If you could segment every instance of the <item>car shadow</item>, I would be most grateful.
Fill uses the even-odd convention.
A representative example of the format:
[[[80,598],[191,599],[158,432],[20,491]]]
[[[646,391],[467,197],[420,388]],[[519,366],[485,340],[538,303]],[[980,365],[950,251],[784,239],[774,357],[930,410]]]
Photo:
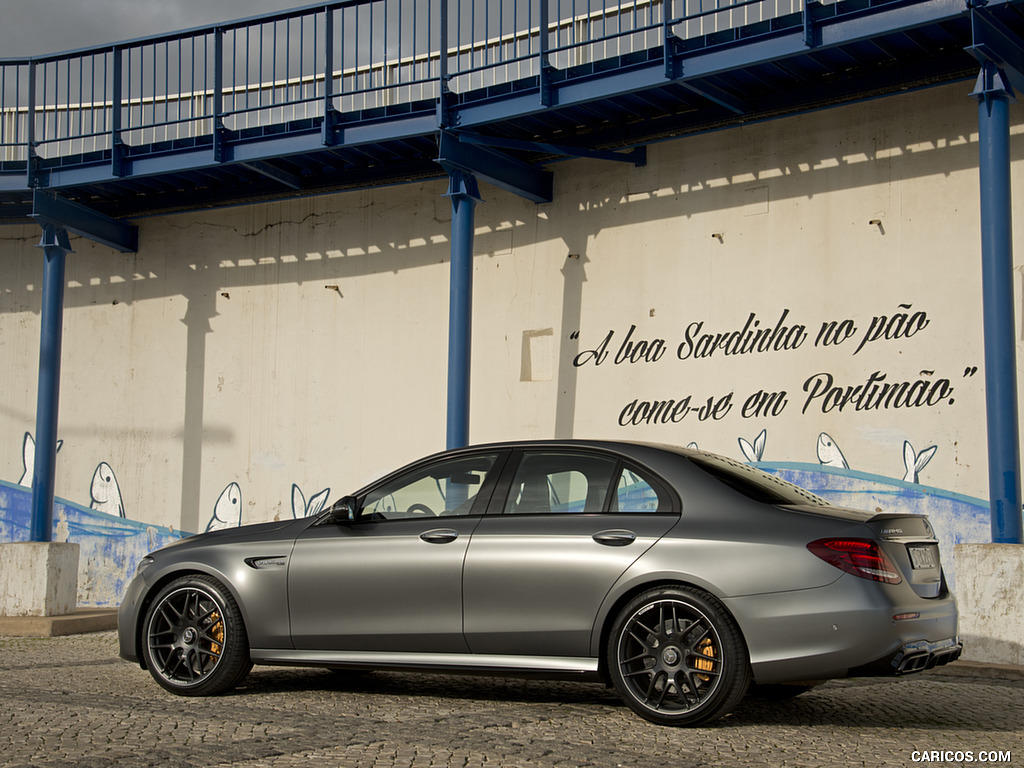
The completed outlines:
[[[972,729],[1002,732],[1024,729],[1024,720],[1004,710],[991,708],[992,697],[1001,694],[1006,684],[1000,681],[970,680],[923,675],[901,680],[886,678],[830,681],[790,700],[766,700],[747,695],[731,714],[705,727],[716,728],[741,728],[753,726],[815,726],[857,728],[911,728],[940,731],[961,728],[970,721]],[[625,707],[613,689],[606,688],[602,683],[442,674],[430,672],[374,671],[257,667],[236,693],[269,695],[310,691],[332,692],[344,696],[384,696],[430,698],[447,701],[529,703],[583,706],[591,717],[593,710],[606,710],[620,714]]]
[[[454,675],[415,671],[343,670],[257,667],[237,690],[238,694],[313,691],[332,691],[342,694],[355,694],[424,697],[456,700],[594,704],[604,705],[621,703],[616,694],[599,682],[564,681],[536,678],[512,678],[477,675]]]

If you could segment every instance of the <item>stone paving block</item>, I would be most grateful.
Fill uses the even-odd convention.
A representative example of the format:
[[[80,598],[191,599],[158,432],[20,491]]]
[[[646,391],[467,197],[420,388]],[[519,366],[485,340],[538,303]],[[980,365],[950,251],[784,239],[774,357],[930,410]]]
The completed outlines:
[[[238,768],[292,768],[296,766],[376,768],[695,768],[912,766],[914,754],[932,750],[975,755],[975,762],[942,761],[942,766],[979,764],[980,751],[1010,753],[1012,765],[1024,765],[1024,681],[924,674],[899,679],[834,681],[787,702],[745,700],[733,715],[705,728],[669,729],[642,721],[600,684],[402,673],[333,673],[317,669],[257,668],[235,693],[211,698],[176,697],[159,688],[144,670],[116,658],[116,636],[108,632],[46,639],[0,638],[0,767],[52,766],[194,768],[199,765]]]

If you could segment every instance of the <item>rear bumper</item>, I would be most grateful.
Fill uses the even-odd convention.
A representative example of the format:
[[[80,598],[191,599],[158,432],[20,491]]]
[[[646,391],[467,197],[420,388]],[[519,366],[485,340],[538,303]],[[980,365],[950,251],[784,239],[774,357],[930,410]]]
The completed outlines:
[[[953,662],[961,656],[963,646],[957,637],[936,642],[920,641],[905,644],[896,652],[868,664],[850,670],[850,676],[882,676],[903,675],[927,670]]]
[[[722,600],[738,622],[746,640],[755,682],[762,683],[828,679],[855,676],[893,676],[919,671],[952,661],[960,656],[956,603],[950,594],[927,600],[918,597],[906,584],[882,585],[846,574],[831,585],[815,589]]]

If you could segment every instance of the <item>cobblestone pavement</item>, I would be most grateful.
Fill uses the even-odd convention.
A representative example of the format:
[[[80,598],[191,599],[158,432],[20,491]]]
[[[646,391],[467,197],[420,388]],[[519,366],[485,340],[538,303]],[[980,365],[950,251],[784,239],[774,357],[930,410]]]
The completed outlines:
[[[0,638],[0,766],[120,766],[285,768],[297,765],[424,768],[519,767],[674,768],[764,766],[847,766],[974,765],[985,761],[1024,767],[1024,681],[990,680],[922,674],[899,680],[834,681],[790,701],[773,704],[747,699],[734,714],[707,728],[677,729],[654,726],[636,717],[601,685],[399,673],[336,673],[315,669],[257,667],[237,693],[195,700],[169,695],[136,666],[118,659],[114,632],[44,639]]]

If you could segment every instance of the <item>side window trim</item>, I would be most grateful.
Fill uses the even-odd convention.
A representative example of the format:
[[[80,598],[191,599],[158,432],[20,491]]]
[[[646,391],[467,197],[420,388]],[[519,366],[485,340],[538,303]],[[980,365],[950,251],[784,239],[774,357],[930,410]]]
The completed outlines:
[[[612,480],[609,485],[602,509],[602,513],[607,514],[611,514],[619,512],[617,505],[618,485],[625,467],[624,461],[619,457],[612,474]],[[612,501],[616,501],[616,507],[613,511]]]
[[[525,453],[524,449],[516,448],[507,453],[502,469],[493,488],[484,514],[502,516],[514,480]]]
[[[482,516],[487,514],[500,479],[504,476],[506,467],[509,461],[511,450],[505,450],[499,451],[484,483],[474,502],[470,512],[470,516]],[[485,450],[480,454],[487,454]]]

